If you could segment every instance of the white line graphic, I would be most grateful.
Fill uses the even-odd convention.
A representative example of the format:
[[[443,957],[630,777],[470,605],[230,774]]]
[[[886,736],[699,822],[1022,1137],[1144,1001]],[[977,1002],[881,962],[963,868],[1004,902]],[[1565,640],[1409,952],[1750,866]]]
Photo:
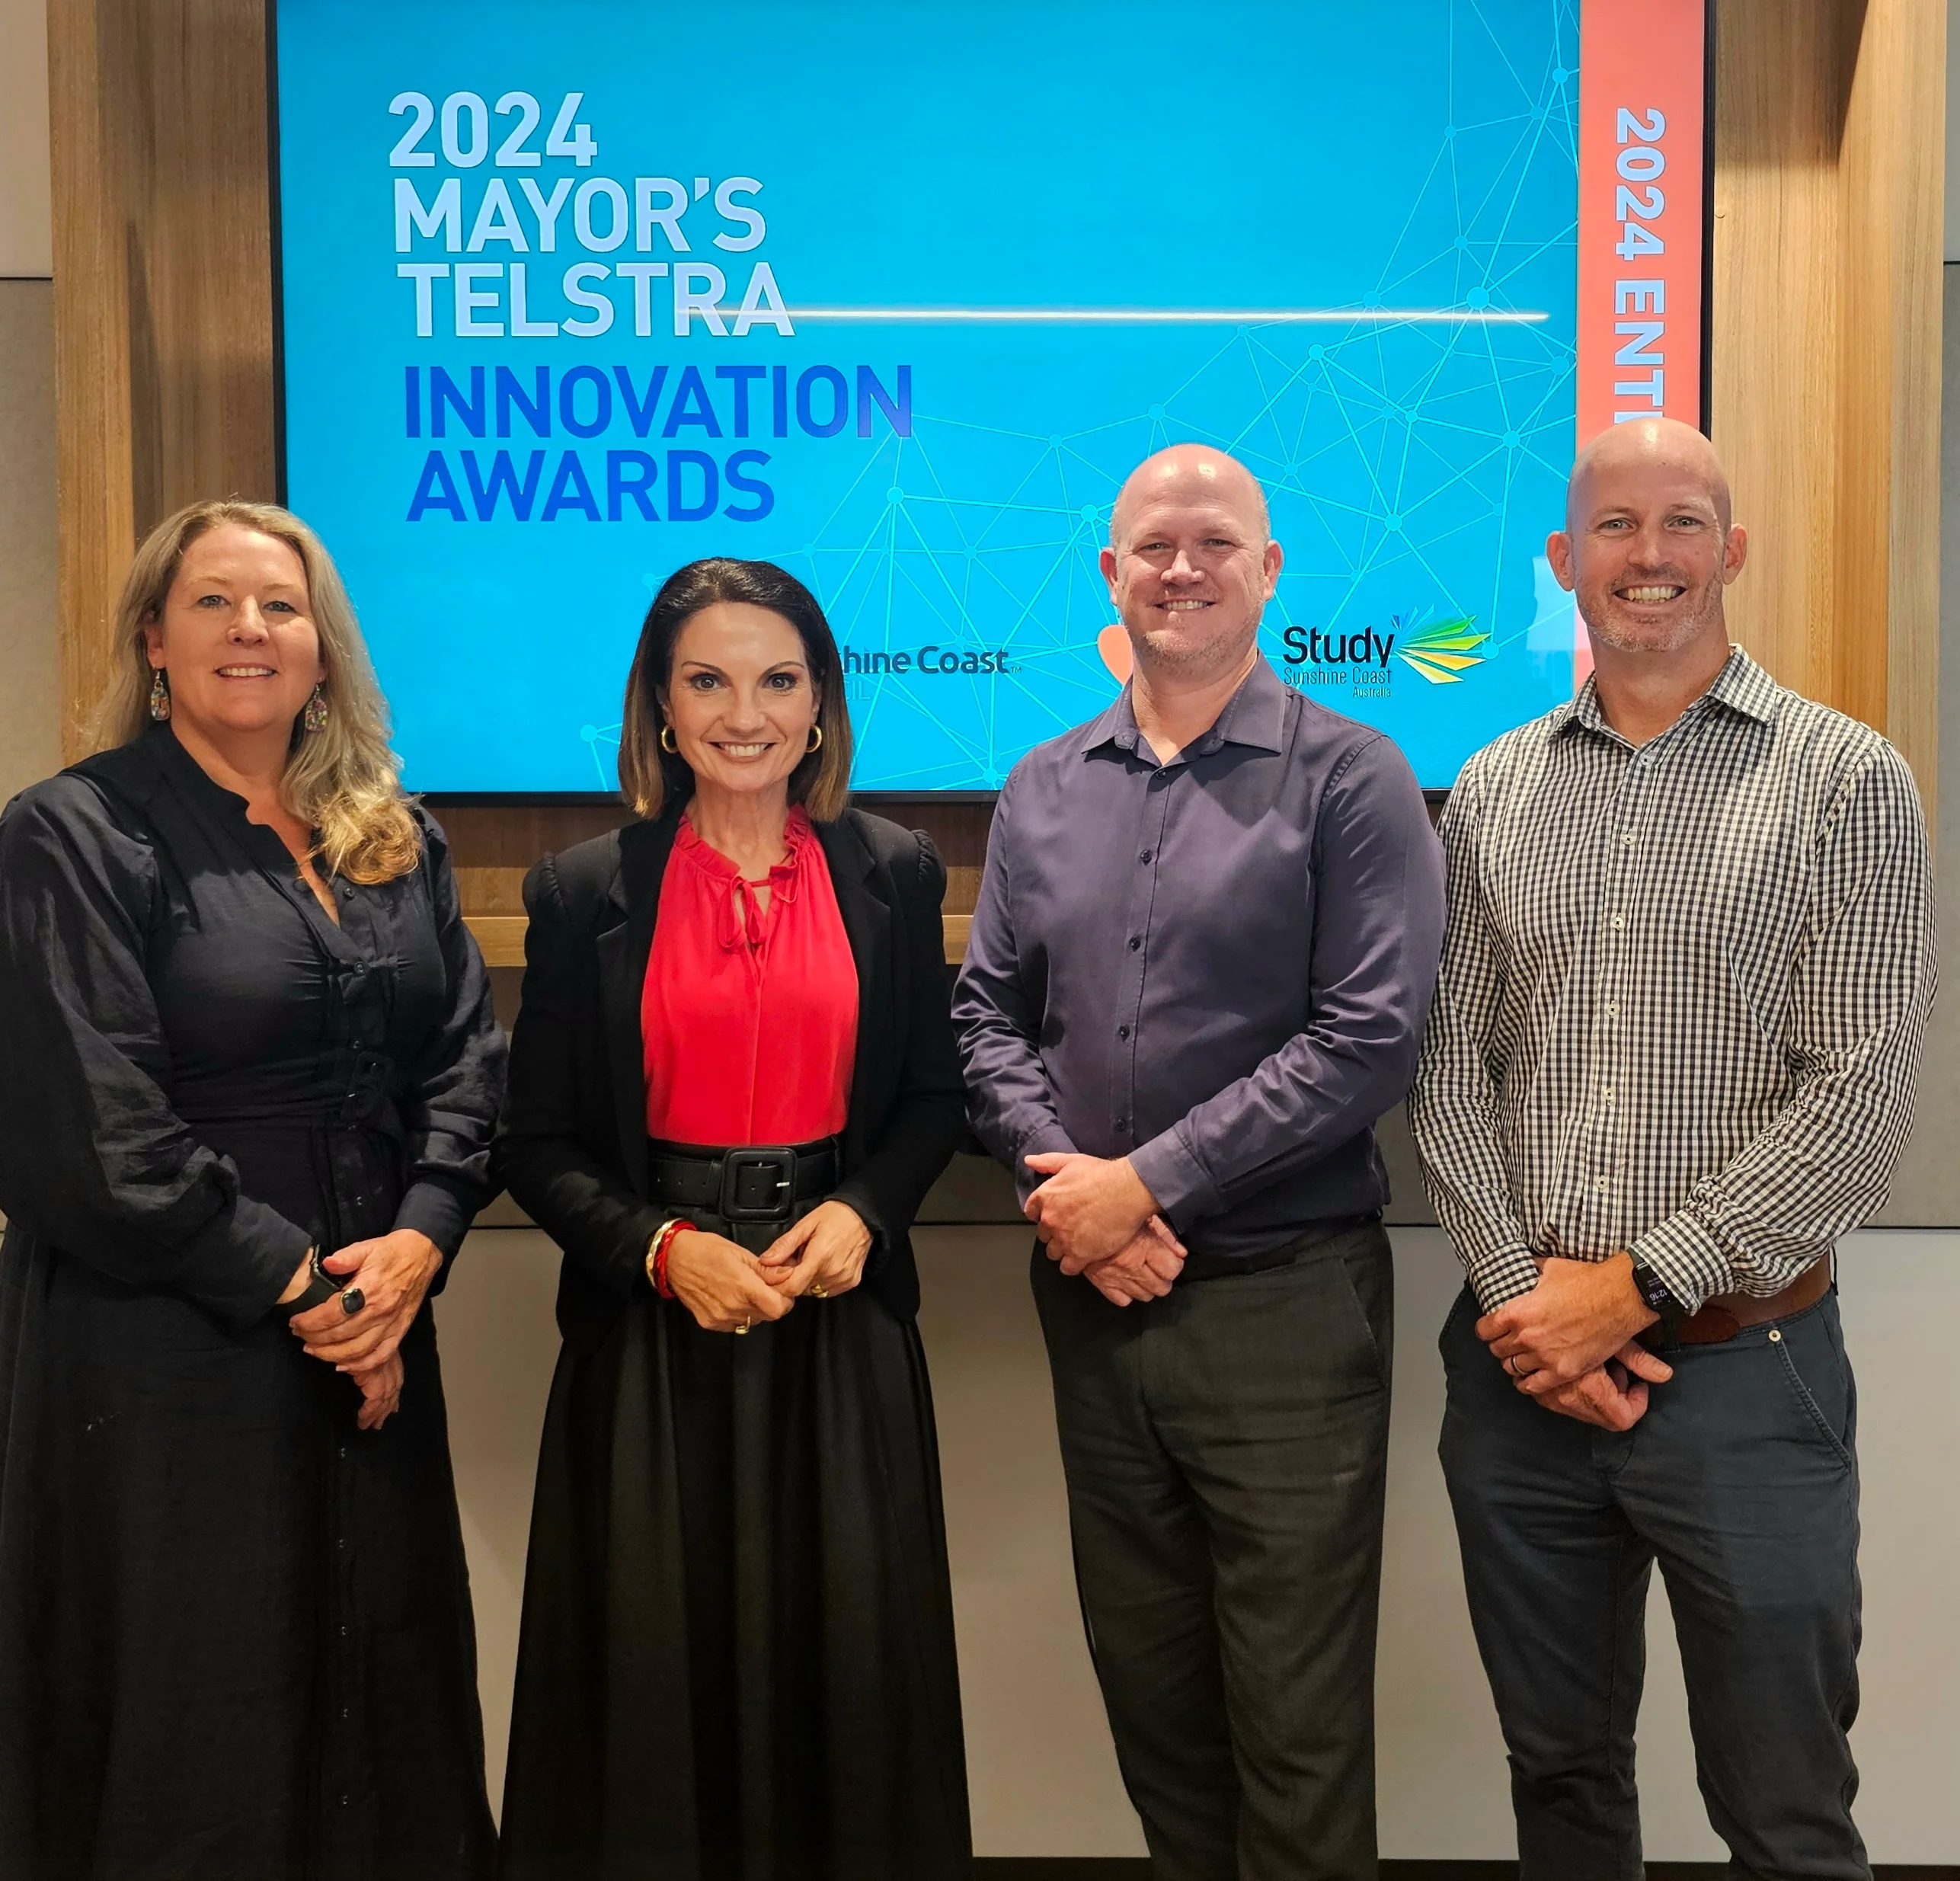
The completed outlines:
[[[789,309],[792,321],[954,324],[1001,323],[1076,325],[1210,324],[1256,325],[1295,324],[1355,325],[1443,324],[1450,325],[1525,325],[1543,323],[1549,315],[1543,310],[1479,310],[1441,308],[1350,309],[1135,309],[890,308],[818,307]]]

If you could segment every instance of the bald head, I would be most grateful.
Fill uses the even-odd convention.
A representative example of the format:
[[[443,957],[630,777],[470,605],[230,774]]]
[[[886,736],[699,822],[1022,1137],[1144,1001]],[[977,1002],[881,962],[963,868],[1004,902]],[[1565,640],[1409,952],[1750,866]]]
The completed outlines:
[[[1679,421],[1658,418],[1634,421],[1600,433],[1580,451],[1568,484],[1565,527],[1547,539],[1547,557],[1560,584],[1574,592],[1589,632],[1598,671],[1622,655],[1636,658],[1651,672],[1662,661],[1696,673],[1727,657],[1722,591],[1741,573],[1746,553],[1746,532],[1733,523],[1728,481],[1712,444],[1699,431]]]
[[[1568,481],[1567,522],[1569,530],[1585,513],[1601,481],[1621,472],[1660,471],[1693,479],[1703,488],[1725,533],[1732,520],[1732,506],[1726,473],[1711,441],[1698,430],[1678,420],[1658,417],[1637,420],[1612,427],[1594,437],[1579,452]]]
[[[1220,506],[1239,515],[1261,547],[1270,539],[1270,519],[1263,490],[1249,469],[1227,453],[1203,444],[1185,443],[1169,446],[1143,461],[1125,481],[1111,511],[1110,544],[1121,555],[1127,542],[1130,521],[1140,509],[1158,501]]]
[[[1261,611],[1274,592],[1284,556],[1271,536],[1265,497],[1255,478],[1236,459],[1207,445],[1175,445],[1146,459],[1126,481],[1111,512],[1110,545],[1101,552],[1100,563],[1117,610],[1130,637],[1140,683],[1193,685],[1243,673],[1253,663]]]

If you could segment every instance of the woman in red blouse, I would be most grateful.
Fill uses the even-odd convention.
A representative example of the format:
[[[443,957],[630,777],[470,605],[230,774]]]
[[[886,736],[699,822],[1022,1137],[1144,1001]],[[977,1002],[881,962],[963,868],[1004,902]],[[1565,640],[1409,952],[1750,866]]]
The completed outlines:
[[[677,1881],[938,1881],[967,1873],[970,1840],[950,1596],[929,1390],[919,1338],[910,1224],[964,1129],[961,1082],[949,1024],[940,917],[945,872],[928,837],[846,808],[852,737],[836,645],[809,590],[773,565],[715,558],[689,565],[667,581],[647,614],[626,690],[619,767],[639,821],[539,863],[526,882],[527,971],[514,1038],[501,1171],[512,1192],[564,1249],[558,1314],[564,1342],[546,1417],[532,1523],[503,1821],[506,1881],[670,1876]]]

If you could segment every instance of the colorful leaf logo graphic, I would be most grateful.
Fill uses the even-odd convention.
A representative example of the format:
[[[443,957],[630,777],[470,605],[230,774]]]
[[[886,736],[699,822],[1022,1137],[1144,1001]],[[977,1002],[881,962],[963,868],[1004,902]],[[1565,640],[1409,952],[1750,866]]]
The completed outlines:
[[[1490,635],[1474,631],[1474,617],[1466,616],[1435,622],[1415,632],[1398,645],[1397,655],[1433,684],[1458,683],[1465,671],[1483,663],[1485,657],[1473,651],[1488,640]]]

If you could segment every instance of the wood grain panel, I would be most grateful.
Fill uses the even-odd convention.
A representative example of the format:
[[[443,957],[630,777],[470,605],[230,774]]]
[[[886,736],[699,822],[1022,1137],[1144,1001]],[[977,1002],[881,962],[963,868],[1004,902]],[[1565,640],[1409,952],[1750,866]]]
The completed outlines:
[[[1859,446],[1846,480],[1857,524],[1840,522],[1840,608],[1848,609],[1847,587],[1859,596],[1861,618],[1876,609],[1879,619],[1848,642],[1857,661],[1858,696],[1883,700],[1882,724],[1915,769],[1930,812],[1935,808],[1938,735],[1941,344],[1947,8],[1926,0],[1873,0],[1868,10],[1847,120],[1843,158],[1846,278],[1853,284],[1843,357],[1861,379],[1846,401]]]
[[[130,434],[131,357],[128,312],[126,217],[123,211],[124,158],[119,104],[135,87],[119,66],[113,22],[105,42],[96,0],[48,0],[57,443],[58,581],[62,683],[62,749],[65,761],[82,754],[81,719],[101,686],[108,624],[120,577],[136,541]]]
[[[1930,814],[1936,805],[1938,666],[1939,333],[1946,10],[1928,0],[1722,0],[1719,19],[1711,382],[1713,437],[1731,470],[1738,519],[1751,530],[1751,564],[1729,598],[1732,631],[1783,682],[1887,731],[1913,766]]]
[[[53,177],[60,579],[66,755],[81,753],[83,723],[106,678],[114,605],[137,540],[162,517],[188,501],[227,494],[268,500],[276,494],[266,48],[264,0],[48,0]]]
[[[1837,167],[1843,110],[1842,5],[1836,0],[1728,0],[1719,11],[1710,377],[1711,432],[1731,473],[1737,517],[1751,532],[1751,561],[1728,600],[1731,633],[1786,685],[1821,697],[1827,680],[1834,561],[1831,503],[1837,478],[1835,346],[1840,277],[1834,261],[1837,243]]]

